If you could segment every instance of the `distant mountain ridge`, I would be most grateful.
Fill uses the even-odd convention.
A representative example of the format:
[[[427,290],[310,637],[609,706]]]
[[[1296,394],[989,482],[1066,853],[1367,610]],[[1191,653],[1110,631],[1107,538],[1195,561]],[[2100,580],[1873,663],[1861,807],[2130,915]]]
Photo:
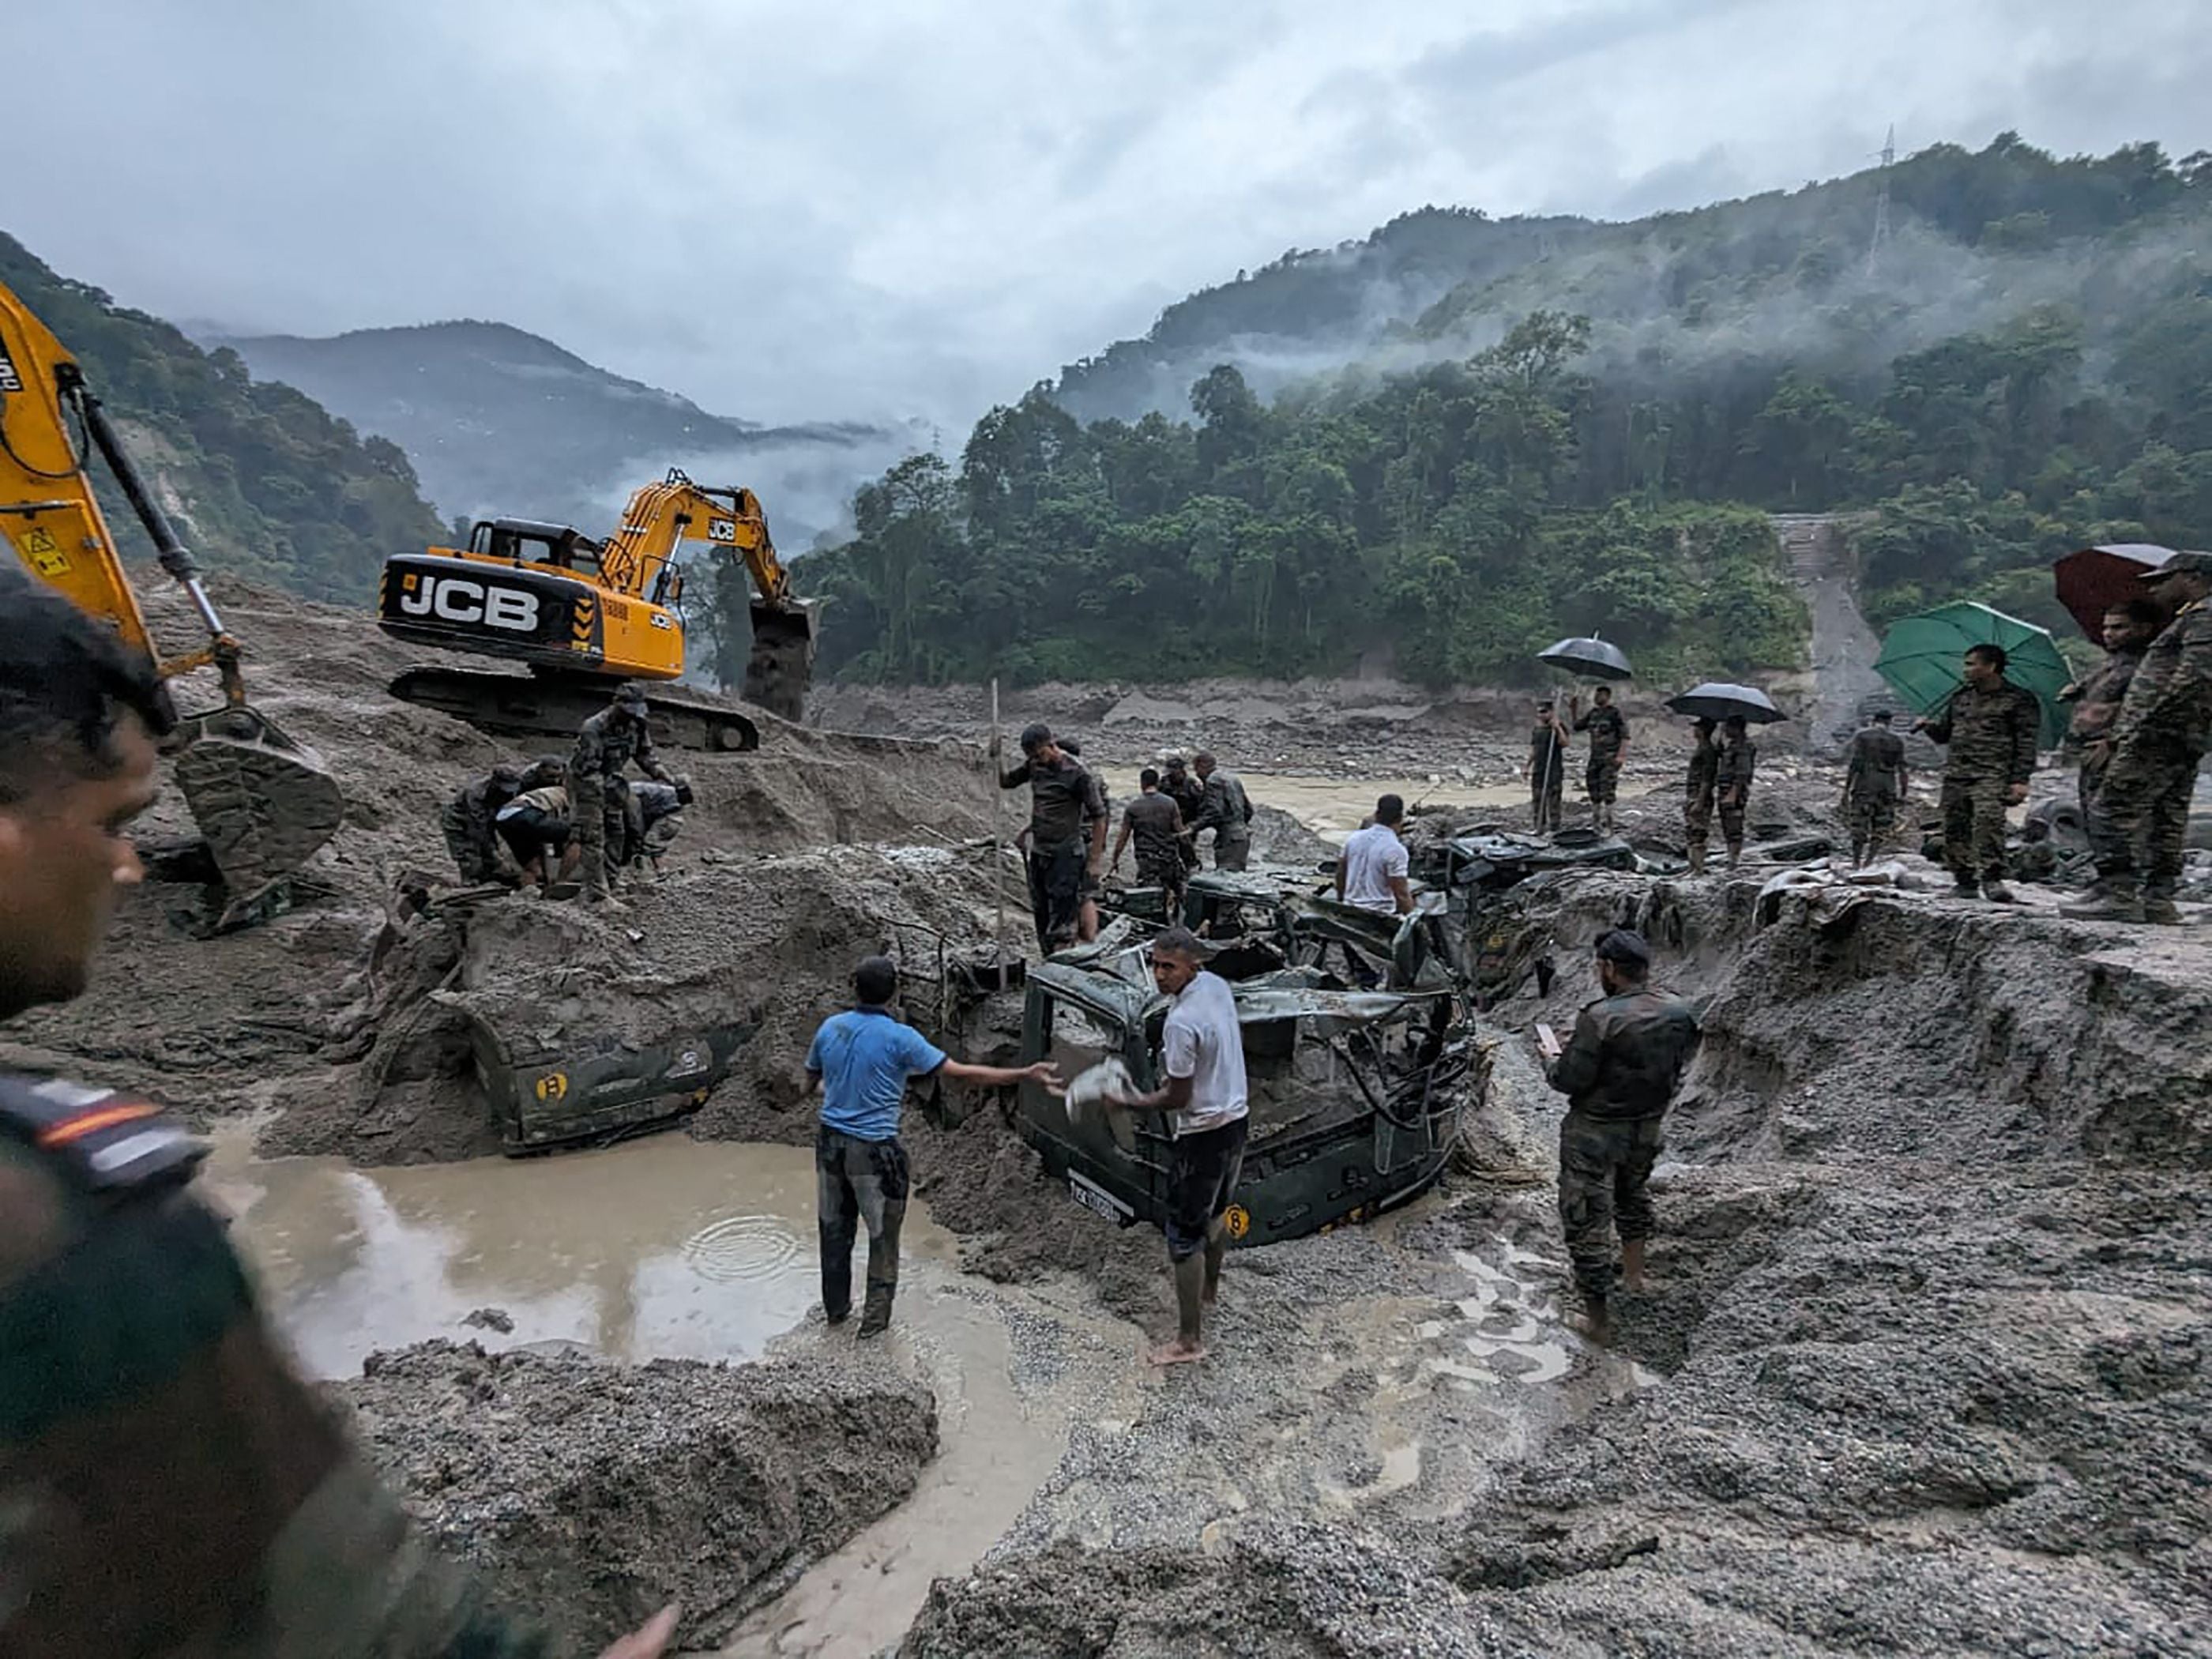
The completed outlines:
[[[2208,244],[2203,194],[2188,188],[2209,158],[2170,162],[2155,143],[2126,145],[2106,156],[2055,157],[2006,132],[1978,152],[1940,143],[1880,169],[1621,222],[1563,216],[1493,218],[1477,209],[1425,207],[1332,248],[1288,251],[1270,264],[1169,305],[1148,332],[1063,368],[1051,389],[1056,402],[1082,420],[1187,411],[1188,388],[1217,362],[1233,364],[1261,396],[1346,368],[1386,373],[1466,356],[1498,341],[1517,318],[1543,307],[1589,317],[1593,362],[1673,374],[1688,357],[1785,359],[1801,368],[1875,374],[1894,357],[1964,332],[2001,326],[2045,304],[2071,305],[2095,319],[2142,287],[2160,262],[2201,260]],[[1878,206],[1887,191],[1887,229],[1876,247]]]
[[[391,438],[408,453],[426,494],[449,516],[525,515],[603,529],[628,491],[672,465],[686,465],[710,483],[745,483],[763,495],[780,539],[796,547],[835,520],[853,488],[902,444],[902,434],[855,422],[774,427],[705,411],[683,396],[612,374],[549,340],[501,322],[466,319],[356,331],[321,338],[283,335],[228,337],[209,342],[234,349],[259,376],[292,384],[362,428]]]
[[[4,281],[80,362],[89,382],[122,426],[135,457],[211,570],[239,573],[309,597],[341,603],[365,604],[386,555],[441,533],[438,518],[417,493],[417,479],[398,446],[357,429],[290,386],[257,382],[234,352],[202,349],[170,323],[118,304],[103,290],[55,272],[12,237],[0,234],[0,281]],[[131,556],[149,556],[152,547],[98,463],[90,471],[110,521]]]

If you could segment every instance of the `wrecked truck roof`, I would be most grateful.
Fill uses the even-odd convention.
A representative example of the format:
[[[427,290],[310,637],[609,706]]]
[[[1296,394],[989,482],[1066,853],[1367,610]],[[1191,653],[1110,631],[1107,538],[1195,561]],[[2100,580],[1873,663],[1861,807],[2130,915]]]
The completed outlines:
[[[1333,989],[1315,969],[1288,969],[1229,982],[1241,1024],[1262,1024],[1289,1018],[1310,1018],[1323,1022],[1323,1028],[1367,1025],[1388,1019],[1411,1007],[1427,1006],[1451,994],[1447,986],[1406,992]],[[1164,1014],[1172,1001],[1150,983],[1148,973],[1141,984],[1124,966],[1144,974],[1142,949],[1125,952],[1109,966],[1092,969],[1050,962],[1030,968],[1029,982],[1131,1030],[1142,1028],[1156,1013]]]

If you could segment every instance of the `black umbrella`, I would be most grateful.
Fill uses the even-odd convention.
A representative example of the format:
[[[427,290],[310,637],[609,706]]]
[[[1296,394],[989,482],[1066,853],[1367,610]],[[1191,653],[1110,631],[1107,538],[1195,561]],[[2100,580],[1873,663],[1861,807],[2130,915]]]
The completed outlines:
[[[1674,712],[1688,716],[1720,720],[1738,715],[1752,724],[1775,723],[1787,718],[1765,693],[1755,688],[1734,684],[1708,682],[1669,699],[1666,706]]]
[[[1537,660],[1581,677],[1604,681],[1624,681],[1632,678],[1632,671],[1626,655],[1616,646],[1592,636],[1562,639],[1539,653]]]

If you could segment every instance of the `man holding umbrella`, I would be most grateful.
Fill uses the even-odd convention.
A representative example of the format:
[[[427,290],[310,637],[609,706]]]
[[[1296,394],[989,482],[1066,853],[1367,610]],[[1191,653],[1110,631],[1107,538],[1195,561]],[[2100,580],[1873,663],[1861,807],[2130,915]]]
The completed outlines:
[[[2199,765],[2212,733],[2212,553],[2185,550],[2139,578],[2181,605],[2176,618],[2153,641],[2134,675],[2112,729],[2111,757],[2092,809],[2089,828],[2099,873],[2098,885],[2086,902],[2062,911],[2076,920],[2146,920],[2171,924],[2179,920],[2172,893],[2179,872],[2189,806]]]
[[[1627,748],[1629,728],[1623,714],[1613,705],[1612,687],[1601,684],[1594,691],[1594,705],[1589,714],[1579,714],[1579,697],[1570,697],[1570,713],[1574,714],[1573,731],[1590,733],[1590,750],[1585,774],[1586,790],[1592,805],[1595,826],[1604,831],[1612,830],[1619,777]]]
[[[1723,724],[1723,738],[1715,769],[1715,791],[1730,870],[1740,865],[1744,839],[1747,809],[1756,753],[1755,746],[1748,740],[1747,719],[1741,714],[1730,714]]]
[[[2007,651],[2000,644],[1984,642],[1967,647],[1963,658],[1964,683],[1934,717],[1916,721],[1914,729],[1948,746],[1941,798],[1945,863],[1954,874],[1956,895],[2009,903],[2014,897],[2004,884],[2006,809],[2026,799],[2037,753],[2042,710],[2034,693],[2006,679]]]

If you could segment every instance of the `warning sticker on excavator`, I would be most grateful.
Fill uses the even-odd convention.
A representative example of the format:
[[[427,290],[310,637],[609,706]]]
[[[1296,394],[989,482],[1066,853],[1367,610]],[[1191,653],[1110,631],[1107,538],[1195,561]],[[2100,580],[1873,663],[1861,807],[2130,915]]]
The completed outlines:
[[[568,1089],[568,1079],[564,1073],[555,1072],[538,1078],[534,1086],[534,1092],[540,1102],[556,1102],[565,1097]]]
[[[15,393],[23,391],[23,384],[15,366],[3,347],[0,345],[0,393]]]
[[[1243,1205],[1232,1204],[1224,1213],[1224,1227],[1231,1239],[1241,1241],[1249,1234],[1251,1219],[1249,1211]]]
[[[72,568],[69,559],[50,532],[42,527],[33,527],[17,541],[24,560],[42,576],[54,578],[66,574]]]

